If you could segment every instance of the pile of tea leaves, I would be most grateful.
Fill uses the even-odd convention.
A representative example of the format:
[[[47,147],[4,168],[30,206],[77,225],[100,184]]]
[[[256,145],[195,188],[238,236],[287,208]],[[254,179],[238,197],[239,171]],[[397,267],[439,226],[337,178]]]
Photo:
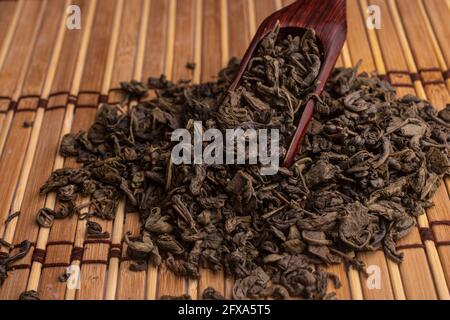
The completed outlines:
[[[8,276],[8,271],[12,269],[15,262],[20,260],[25,257],[32,247],[32,243],[28,240],[24,240],[18,247],[18,252],[12,255],[8,252],[0,252],[0,288]],[[10,249],[14,247],[0,238],[0,245]]]
[[[55,192],[63,207],[56,212],[47,208],[38,213],[38,224],[49,228],[54,220],[79,213],[75,203],[77,197],[91,197],[90,215],[113,220],[119,201],[126,200],[128,212],[139,212],[142,224],[140,238],[124,235],[129,257],[135,260],[134,270],[142,270],[146,263],[157,265],[164,261],[175,274],[192,278],[200,278],[200,268],[225,271],[236,279],[233,291],[234,299],[271,297],[283,299],[294,297],[310,299],[328,299],[334,296],[326,290],[330,281],[339,288],[339,279],[326,271],[325,266],[343,262],[363,270],[363,264],[355,258],[355,252],[383,249],[388,257],[397,262],[402,261],[402,254],[396,251],[396,242],[407,234],[415,224],[415,218],[432,205],[431,197],[449,170],[450,107],[438,113],[428,102],[409,96],[399,99],[389,84],[366,74],[357,75],[357,69],[335,69],[321,97],[317,98],[314,117],[294,165],[290,169],[282,168],[274,176],[261,176],[258,165],[173,165],[170,158],[173,144],[169,135],[176,128],[191,128],[192,121],[202,121],[205,128],[231,129],[236,128],[279,128],[283,137],[280,148],[287,148],[288,138],[295,129],[295,115],[309,98],[320,66],[320,57],[314,33],[308,30],[303,37],[288,36],[278,41],[276,30],[265,39],[245,72],[243,83],[222,102],[239,62],[234,59],[218,75],[217,81],[193,85],[186,81],[172,83],[163,76],[149,79],[148,86],[134,81],[123,84],[124,102],[120,105],[102,104],[89,131],[65,135],[59,152],[66,157],[76,157],[81,167],[56,170],[41,189],[42,194]],[[222,297],[211,288],[203,296]],[[142,100],[149,90],[154,90],[155,98]],[[141,100],[135,107],[127,107],[131,99]]]

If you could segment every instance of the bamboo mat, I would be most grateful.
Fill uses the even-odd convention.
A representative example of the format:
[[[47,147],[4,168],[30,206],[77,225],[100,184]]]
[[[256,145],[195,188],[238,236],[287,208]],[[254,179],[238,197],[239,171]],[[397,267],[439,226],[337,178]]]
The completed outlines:
[[[202,269],[199,282],[174,276],[165,265],[139,272],[130,272],[122,237],[124,232],[139,233],[138,213],[126,212],[123,200],[114,221],[95,220],[111,235],[111,239],[100,241],[85,240],[85,221],[74,218],[62,221],[56,220],[51,229],[40,229],[35,222],[36,211],[43,206],[51,208],[59,206],[54,195],[39,196],[38,190],[54,169],[78,166],[73,159],[64,159],[56,153],[63,134],[89,128],[100,101],[117,102],[117,89],[121,81],[141,80],[164,73],[172,80],[191,78],[195,82],[212,80],[217,72],[233,56],[241,57],[257,27],[267,15],[293,1],[273,0],[50,0],[36,1],[0,1],[0,173],[0,237],[16,246],[25,239],[33,242],[33,250],[17,264],[0,290],[0,299],[16,299],[23,290],[38,290],[42,299],[156,299],[163,295],[179,295],[187,292],[196,299],[208,285],[231,297],[233,279]],[[362,59],[361,71],[376,72],[394,85],[400,95],[413,94],[429,100],[440,110],[450,103],[450,25],[450,0],[347,0],[349,35],[336,65],[350,67]],[[330,266],[329,270],[341,278],[343,285],[337,292],[338,299],[449,299],[450,275],[450,179],[438,191],[434,199],[435,205],[417,220],[417,228],[398,244],[405,257],[404,262],[398,265],[387,259],[382,251],[358,253],[358,257],[380,274],[379,282],[371,283],[372,279],[341,265]],[[81,30],[66,29],[66,9],[72,3],[81,8]],[[366,26],[368,5],[377,5],[381,12],[381,30],[369,30]],[[59,282],[58,277],[69,267],[80,272],[80,282],[68,284]],[[196,62],[195,72],[185,68],[186,62]],[[8,216],[18,210],[21,214],[4,224]],[[24,127],[24,121],[33,122],[33,127]],[[80,203],[86,203],[90,199],[79,199]]]

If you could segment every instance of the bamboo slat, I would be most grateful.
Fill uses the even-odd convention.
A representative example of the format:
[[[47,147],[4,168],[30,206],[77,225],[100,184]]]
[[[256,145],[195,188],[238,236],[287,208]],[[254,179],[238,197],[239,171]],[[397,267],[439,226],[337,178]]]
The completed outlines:
[[[0,82],[2,85],[0,88],[0,96],[10,98],[2,99],[0,107],[2,111],[7,111],[10,105],[11,100],[17,100],[23,85],[30,60],[33,47],[37,38],[40,24],[42,20],[43,10],[45,7],[45,3],[28,3],[21,12],[18,24],[12,42],[11,47],[6,56],[0,74]],[[4,125],[2,129],[5,138],[0,151],[6,149],[8,152],[0,154],[0,168],[4,173],[3,179],[0,182],[1,189],[0,194],[3,201],[0,202],[0,221],[4,221],[9,211],[20,169],[19,162],[22,163],[28,138],[31,133],[31,128],[20,131],[20,135],[17,134],[17,129],[22,127],[23,122],[27,120],[32,121],[35,114],[26,113],[22,113],[19,119],[12,122],[13,113],[11,109],[7,114]],[[0,235],[3,236],[5,226],[3,222],[0,225]],[[17,128],[10,133],[10,127]],[[14,64],[18,63],[19,67]]]
[[[127,299],[139,299],[141,300],[145,298],[145,293],[146,271],[140,272],[132,272],[129,270],[130,262],[123,259],[120,263],[118,285],[116,299],[122,300]],[[137,52],[133,78],[138,79],[142,79],[142,69],[144,57],[149,16],[150,4],[150,0],[142,0],[142,10],[140,26]],[[127,212],[125,218],[124,230],[131,233],[133,237],[139,235],[139,215],[134,212]],[[121,257],[126,258],[126,245],[123,243]]]
[[[144,63],[142,74],[143,82],[149,76],[157,76],[164,73],[165,71],[167,44],[169,37],[168,32],[170,4],[168,0],[151,0],[149,20],[148,19],[147,38]],[[147,272],[146,299],[153,300],[157,298],[157,291],[158,269],[151,265],[149,265]]]
[[[450,6],[448,2],[432,0],[434,1],[426,1],[422,2],[425,19],[427,18],[432,28],[430,31],[431,36],[435,38],[438,46],[434,46],[435,52],[437,55],[442,57],[444,59],[439,59],[439,63],[449,90],[450,90],[450,79],[448,69],[450,65],[450,56],[449,29],[445,27],[450,13]],[[439,256],[441,260],[447,282],[447,284],[450,283],[450,247],[447,245],[438,245]],[[449,240],[450,227],[443,225],[434,225],[433,230],[437,241],[441,242]],[[430,220],[435,221],[438,219],[442,219],[443,217],[434,216],[435,211],[431,211]],[[447,210],[441,215],[445,215],[445,220],[450,221],[450,215]],[[450,191],[450,182],[447,177],[447,191]],[[443,26],[439,25],[440,21],[444,23]]]
[[[106,68],[106,61],[111,61],[108,57],[108,52],[115,6],[116,2],[103,2],[89,1],[89,11],[87,20],[86,32],[83,36],[79,57],[72,87],[71,93],[78,96],[76,107],[71,126],[66,127],[65,130],[75,132],[88,129],[94,118],[99,97],[102,88],[103,78]],[[104,294],[100,288],[95,294],[91,292],[103,274],[104,277],[104,271],[95,264],[81,264],[79,256],[74,254],[76,250],[86,259],[93,250],[99,253],[98,259],[102,258],[101,246],[84,246],[85,228],[85,221],[77,221],[76,216],[59,223],[55,223],[50,231],[50,242],[61,250],[66,246],[70,248],[72,257],[65,256],[63,266],[69,265],[73,268],[81,268],[80,281],[80,290],[70,287],[64,288],[59,294],[67,299],[73,299],[77,296],[92,299]],[[65,159],[64,167],[78,167],[74,159]],[[54,272],[59,265],[52,265],[50,261],[55,261],[59,257],[47,255],[46,264],[48,259],[49,266],[55,267]],[[69,103],[68,112],[73,113],[73,107]],[[79,199],[78,204],[85,201],[89,199]],[[81,212],[87,212],[89,208],[85,207]],[[60,272],[65,272],[63,268]]]
[[[39,136],[39,143],[35,152],[32,173],[28,180],[27,191],[23,204],[24,208],[29,203],[35,203],[46,206],[49,202],[54,203],[53,197],[47,198],[45,204],[42,203],[43,197],[38,197],[39,185],[43,183],[53,168],[52,162],[48,159],[54,159],[56,155],[57,145],[59,142],[59,136],[55,134],[60,132],[64,123],[64,109],[60,108],[65,101],[66,94],[62,96],[53,96],[48,99],[49,95],[54,87],[70,83],[71,67],[70,60],[72,56],[68,56],[67,49],[63,51],[64,45],[69,45],[71,50],[71,55],[73,55],[73,43],[67,43],[65,14],[63,13],[58,30],[57,41],[53,53],[52,64],[48,72],[46,85],[43,90],[42,97],[48,100],[47,107],[44,114],[43,124]],[[41,262],[38,263],[32,259],[32,264],[28,279],[27,290],[38,290],[38,285],[41,268]],[[37,239],[30,237],[29,240],[36,242],[35,248],[40,250],[45,248],[41,243],[43,233],[48,235],[48,229],[40,230]],[[34,216],[35,212],[31,212],[31,216],[24,222],[19,221],[18,234],[20,231],[20,225],[36,224]],[[63,12],[70,2],[66,1],[60,9]],[[66,79],[61,79],[61,69],[64,68],[64,75],[68,75]],[[77,40],[72,36],[72,40]],[[34,208],[31,204],[29,207]]]
[[[394,18],[397,22],[396,27],[399,34],[404,34],[404,37],[409,39],[410,44],[401,46],[409,59],[414,58],[408,65],[415,66],[419,74],[421,83],[424,88],[424,92],[418,92],[418,96],[423,99],[427,99],[439,110],[443,109],[447,103],[450,103],[450,96],[445,85],[443,77],[440,71],[439,58],[434,51],[429,49],[434,47],[433,38],[428,31],[426,21],[423,10],[421,7],[421,2],[413,1],[407,3],[403,1],[389,1],[388,3]],[[448,192],[444,184],[438,188],[433,198],[435,206],[427,211],[428,216],[423,216],[419,217],[419,224],[424,228],[429,228],[428,219],[433,223],[441,221],[450,214],[450,206]],[[449,286],[445,279],[442,263],[439,258],[434,241],[425,241],[426,251],[433,275],[438,294],[441,299],[450,299]],[[409,15],[414,13],[418,13],[413,21]],[[444,266],[445,269],[450,268],[450,265]]]
[[[450,57],[449,49],[450,46],[448,40],[450,36],[450,30],[444,20],[448,19],[448,15],[450,14],[450,9],[448,2],[438,1],[425,1],[421,0],[417,3],[423,16],[430,38],[433,43],[433,48],[440,65],[441,70],[445,73],[448,69]],[[443,74],[447,86],[450,90],[450,76]],[[438,24],[442,22],[442,25]]]
[[[283,6],[287,6],[295,2],[297,0],[282,0]]]
[[[47,251],[43,266],[39,261],[33,262],[27,288],[31,290],[38,290],[42,299],[64,299],[66,284],[58,281],[58,277],[65,272],[66,268],[70,263],[72,248],[71,242],[75,238],[76,217],[72,217],[67,221],[56,221],[51,229],[40,228],[36,248]],[[61,60],[57,70],[48,105],[49,109],[66,105],[69,97],[68,93],[77,94],[85,57],[95,9],[95,0],[88,5],[86,0],[74,2],[86,14],[86,18],[81,21],[82,32],[68,32],[65,36],[61,54]],[[74,107],[73,103],[69,103],[66,107],[58,141],[45,145],[54,150],[58,149],[59,142],[64,135],[70,132],[72,124]],[[62,168],[64,164],[64,158],[57,154],[53,164],[53,170]],[[54,194],[47,195],[45,207],[54,208],[56,199]],[[42,131],[54,135],[53,127]]]
[[[406,298],[429,299],[436,299],[436,291],[432,282],[431,271],[428,265],[426,253],[421,247],[421,238],[416,236],[419,234],[416,228],[413,232],[399,242],[399,246],[413,246],[413,248],[399,250],[405,254],[404,261],[399,267]],[[384,58],[386,62],[389,79],[397,88],[397,92],[399,96],[406,94],[415,94],[414,89],[420,90],[420,85],[413,86],[408,76],[405,79],[405,73],[411,66],[406,56],[400,55],[398,50],[402,47],[402,37],[394,32],[395,28],[395,20],[391,19],[391,14],[385,2],[380,1],[372,1],[369,3],[379,5],[383,19],[384,27],[376,31],[379,38],[379,46],[381,46]],[[418,272],[413,261],[419,261],[422,268],[422,272]],[[418,219],[419,227],[424,227],[426,222],[423,222],[424,216]],[[396,279],[398,275],[393,271],[391,278]],[[398,291],[394,293],[398,296]]]
[[[145,44],[145,39],[140,43],[142,32],[146,30],[146,25],[147,21],[143,15],[148,13],[148,0],[146,6],[142,0],[134,0],[128,2],[123,11],[120,24],[121,26],[118,38],[116,53],[111,75],[112,77],[110,86],[104,81],[104,90],[108,90],[109,86],[108,103],[119,103],[122,97],[120,93],[116,89],[120,88],[120,82],[127,81],[136,78],[136,74],[138,69],[142,68],[143,49]],[[120,257],[109,257],[108,271],[105,296],[105,300],[124,299],[133,298],[132,294],[138,294],[137,298],[143,299],[145,279],[145,272],[141,272],[135,277],[129,277],[132,282],[128,283],[121,281],[122,277],[128,275],[128,269],[123,269],[123,264]],[[120,252],[122,243],[124,223],[125,219],[125,204],[122,200],[117,210],[112,231],[110,253],[114,245]],[[139,279],[139,283],[135,283],[135,279]],[[140,67],[134,64],[140,63]],[[137,17],[131,20],[130,17]],[[133,287],[134,291],[128,288]],[[140,225],[137,221],[136,226]]]
[[[401,53],[401,48],[398,40],[392,30],[395,30],[393,23],[389,18],[389,13],[383,3],[374,1],[369,3],[380,6],[383,26],[380,30],[370,30],[369,33],[373,34],[370,43],[374,53],[374,57],[377,61],[377,66],[384,70],[384,73],[380,72],[380,74],[388,74],[392,84],[397,87],[397,92],[400,97],[408,93],[414,94],[414,89],[411,82],[410,88],[403,86],[404,80],[401,71],[407,69],[407,64]],[[435,297],[435,291],[431,281],[430,273],[426,258],[423,249],[412,249],[400,250],[405,253],[404,263],[399,266],[388,259],[387,263],[393,287],[393,292],[396,299],[403,299],[411,297],[411,290],[408,290],[415,284],[418,288],[417,292],[422,292],[425,296],[418,296],[417,298]],[[417,228],[413,233],[398,243],[401,245],[411,245],[421,243],[414,236],[417,232]],[[414,255],[418,259],[425,268],[422,274],[416,275],[414,267]],[[361,10],[365,11],[368,4],[367,2],[362,2]]]
[[[1,8],[2,16],[0,20],[2,24],[1,28],[3,32],[1,36],[0,57],[0,79],[6,80],[1,75],[2,68],[9,50],[11,48],[11,44],[18,25],[19,18],[22,13],[24,2],[21,1],[17,3],[13,3],[14,7],[14,13],[11,15],[12,8],[11,3],[3,2],[0,4],[4,7]],[[7,109],[10,107],[10,96],[5,96],[0,99],[0,155],[1,155],[12,119],[13,111]],[[0,237],[2,234],[0,231]]]
[[[63,39],[64,31],[62,27],[64,7],[64,2],[41,8],[41,20],[44,12],[50,14],[54,19],[43,19],[40,32],[46,35],[38,38],[33,54],[33,58],[28,68],[24,82],[20,92],[26,98],[19,101],[12,124],[9,141],[14,142],[21,134],[21,129],[16,125],[24,112],[34,122],[30,136],[24,135],[30,140],[24,140],[24,148],[7,150],[22,158],[24,163],[9,164],[9,167],[16,165],[21,169],[20,175],[14,177],[9,187],[14,194],[14,202],[9,204],[14,212],[21,211],[20,215],[10,221],[6,227],[4,238],[7,242],[17,245],[24,240],[33,239],[37,234],[38,228],[35,222],[34,212],[35,206],[39,204],[42,199],[36,201],[39,188],[33,183],[44,180],[42,173],[46,168],[45,163],[41,162],[42,170],[35,171],[29,181],[32,166],[40,166],[32,161],[39,162],[39,158],[35,158],[39,135],[44,119],[44,108],[40,103],[43,99],[47,99],[54,76],[54,70],[59,60],[61,44]],[[21,261],[14,271],[9,276],[13,285],[6,285],[1,289],[6,299],[15,299],[19,293],[18,290],[25,290],[31,260],[31,252]],[[47,149],[43,149],[40,155],[47,157],[53,153]],[[48,171],[52,170],[49,165]],[[51,118],[47,120],[58,120]]]
[[[254,34],[259,26],[263,21],[264,19],[277,10],[276,4],[274,0],[252,0],[255,13],[255,28],[252,33],[252,35]]]
[[[430,33],[432,37],[435,51],[439,58],[439,63],[443,72],[445,72],[444,77],[448,88],[450,91],[450,76],[449,72],[450,64],[450,45],[449,41],[450,37],[450,29],[447,22],[450,11],[450,5],[448,1],[429,0],[427,1],[422,1],[420,4],[423,9],[423,13],[429,20]],[[447,181],[447,190],[449,190],[449,185]]]
[[[433,28],[434,33],[437,39],[440,50],[448,68],[450,65],[450,46],[449,42],[450,36],[450,29],[448,26],[448,16],[450,13],[450,5],[448,1],[432,0],[422,1],[422,2]]]
[[[242,57],[250,41],[252,35],[250,32],[251,25],[255,25],[254,21],[250,23],[249,8],[246,0],[227,0],[227,18],[226,22],[228,25],[229,32],[227,41],[229,50],[228,54],[223,54],[223,59],[228,62],[229,57]],[[225,64],[221,65],[225,67]],[[254,17],[254,12],[252,14]]]
[[[0,73],[11,43],[12,39],[17,26],[18,20],[24,3],[22,2],[1,2],[0,5],[0,66]],[[8,99],[0,99],[0,155],[5,142],[7,133],[12,117],[12,112],[8,113],[5,107],[7,108],[9,103]]]
[[[109,90],[108,99],[108,103],[120,103],[123,95],[117,91],[122,81],[128,81],[135,78],[135,62],[142,61],[142,59],[137,59],[137,53],[143,54],[142,50],[139,50],[139,46],[144,47],[145,41],[139,44],[142,19],[143,2],[140,0],[128,1],[124,7],[120,23],[120,29],[117,44],[115,59],[111,71],[111,83],[107,84],[105,80],[103,92]],[[114,300],[116,297],[120,273],[120,256],[117,257],[113,256],[108,258],[109,260],[105,296],[105,300]],[[125,216],[125,202],[122,200],[117,209],[116,215],[113,224],[111,239],[112,244],[109,250],[111,251],[114,246],[120,250],[122,242]],[[145,277],[141,281],[141,287],[145,282]],[[122,290],[130,291],[125,285]],[[133,286],[132,282],[127,286]],[[130,17],[136,17],[131,20]],[[145,275],[146,272],[140,272]]]
[[[0,2],[0,45],[1,43],[0,52],[0,66],[2,66],[4,59],[6,55],[14,33],[14,31],[17,25],[19,15],[23,6],[23,2],[22,1],[18,2]]]
[[[109,31],[102,34],[105,45],[100,47],[101,54],[94,59],[86,62],[88,67],[90,62],[99,62],[103,63],[102,70],[98,70],[96,82],[91,82],[86,89],[99,92],[101,96],[106,96],[111,82],[112,74],[115,63],[115,56],[119,34],[122,27],[120,22],[122,18],[124,4],[124,0],[106,2],[102,0],[99,5],[96,18],[100,26]],[[84,246],[83,257],[81,262],[80,279],[80,288],[77,292],[76,298],[81,300],[104,299],[104,294],[106,290],[107,271],[107,267],[109,255],[110,243],[100,243],[96,241],[90,242],[89,239],[84,241]],[[94,216],[91,220],[100,224],[104,232],[112,233],[112,221],[107,221]],[[85,221],[77,223],[83,230],[85,226]],[[117,210],[123,212],[123,203],[120,203]],[[84,73],[95,69],[86,68]],[[109,6],[106,9],[101,7],[105,4]],[[79,234],[80,237],[85,238],[85,234]],[[83,91],[83,83],[80,89]],[[95,119],[91,118],[91,122]]]
[[[372,54],[367,33],[365,27],[364,18],[361,14],[357,0],[349,0],[347,3],[348,31],[347,38],[347,44],[344,53],[348,47],[348,54],[351,65],[355,65],[360,59],[362,63],[358,71],[370,73],[376,72],[376,66]],[[394,297],[386,259],[382,250],[372,252],[358,253],[358,257],[365,263],[368,268],[375,267],[379,270],[379,287],[375,286],[368,286],[366,276],[360,273],[361,288],[364,299],[374,300],[375,299],[393,299]]]
[[[115,223],[115,229],[113,235],[113,244],[122,244],[121,249],[121,260],[119,266],[119,271],[116,298],[120,300],[129,299],[145,299],[145,292],[146,272],[133,272],[129,270],[130,262],[126,260],[126,244],[122,243],[123,231],[130,232],[133,236],[137,236],[139,233],[139,215],[134,212],[127,212],[125,216],[125,223],[121,231],[120,224],[124,223],[116,216]],[[141,12],[139,30],[139,35],[136,46],[136,62],[134,66],[133,79],[140,79],[141,77],[146,42],[145,42],[149,19],[150,1],[148,0],[143,0],[141,3]],[[116,229],[116,224],[120,226]],[[123,18],[127,17],[126,13]],[[120,50],[121,46],[117,49]]]
[[[438,59],[441,70],[449,91],[450,89],[450,44],[448,39],[450,38],[450,29],[445,21],[450,13],[450,6],[449,2],[437,1],[422,1],[418,3],[424,18],[429,34],[433,41],[434,51]],[[450,271],[449,262],[450,258],[448,253],[450,249],[443,246],[439,246],[438,251],[441,252],[440,256],[448,284],[450,280]],[[445,230],[445,226],[435,226],[433,229],[436,235],[437,241],[444,241],[448,240]],[[448,177],[446,181],[447,192],[450,193],[450,179]]]

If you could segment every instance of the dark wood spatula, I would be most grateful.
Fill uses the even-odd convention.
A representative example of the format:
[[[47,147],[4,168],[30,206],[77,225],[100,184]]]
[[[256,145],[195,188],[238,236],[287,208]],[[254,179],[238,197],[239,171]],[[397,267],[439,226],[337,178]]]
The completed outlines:
[[[323,57],[322,66],[317,79],[318,81],[314,93],[320,95],[331,72],[334,66],[345,41],[347,30],[345,0],[299,0],[294,3],[274,13],[263,21],[256,33],[251,43],[244,56],[235,78],[230,86],[229,91],[235,90],[239,84],[241,78],[247,67],[248,63],[252,57],[260,42],[267,34],[273,30],[278,22],[280,26],[280,33],[284,29],[289,31],[290,34],[301,33],[306,29],[314,29],[323,49]],[[287,168],[291,166],[298,151],[308,125],[312,118],[314,107],[314,101],[310,100],[306,105],[300,118],[298,126],[287,152],[283,165]]]

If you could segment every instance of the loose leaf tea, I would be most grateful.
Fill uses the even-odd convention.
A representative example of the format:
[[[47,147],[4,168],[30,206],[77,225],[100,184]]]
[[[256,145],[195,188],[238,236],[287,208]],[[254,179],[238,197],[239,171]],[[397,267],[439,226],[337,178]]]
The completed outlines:
[[[279,129],[281,134],[281,158],[295,129],[295,118],[310,97],[321,65],[319,48],[314,32],[308,30],[301,36],[280,36],[276,29],[262,41],[255,57],[251,60],[238,88],[226,96],[226,91],[239,65],[235,58],[218,75],[217,81],[195,85],[188,81],[170,82],[163,76],[149,79],[148,87],[155,91],[155,98],[140,102],[134,107],[127,107],[128,101],[146,96],[147,86],[137,82],[123,83],[124,103],[117,105],[102,104],[90,130],[66,135],[62,141],[60,152],[64,157],[76,157],[82,168],[56,170],[41,189],[41,193],[55,192],[64,209],[39,211],[37,221],[43,227],[50,227],[54,218],[67,217],[80,211],[74,204],[77,196],[90,197],[90,214],[105,219],[114,219],[119,200],[126,200],[127,211],[139,213],[142,227],[140,236],[124,235],[128,256],[135,261],[131,268],[135,271],[146,270],[146,264],[159,265],[163,260],[175,274],[195,279],[200,276],[200,267],[224,271],[236,279],[232,292],[235,299],[272,297],[278,299],[297,297],[309,299],[329,299],[335,296],[327,291],[329,281],[337,288],[341,285],[339,279],[325,270],[325,266],[344,262],[363,271],[364,264],[355,258],[354,252],[383,249],[390,259],[400,263],[403,255],[396,250],[396,242],[407,234],[415,224],[415,218],[432,205],[431,198],[449,170],[450,107],[438,113],[428,102],[409,96],[397,99],[394,89],[387,83],[366,74],[357,75],[357,69],[335,69],[321,97],[315,97],[315,114],[292,168],[281,168],[276,175],[264,176],[259,173],[260,164],[244,165],[174,165],[171,161],[171,132],[179,127],[193,131],[192,121],[202,121],[204,128],[227,129]],[[206,299],[224,298],[210,287],[202,296]],[[102,234],[102,229],[93,224],[87,233]]]
[[[87,238],[106,239],[108,239],[110,236],[109,232],[103,232],[100,224],[93,221],[87,221],[86,226],[86,232]]]
[[[207,300],[225,300],[225,297],[212,287],[208,287],[203,291],[202,298],[202,299]]]
[[[319,73],[321,65],[321,54],[314,31],[307,29],[302,37],[289,35],[285,38],[279,39],[279,26],[276,26],[275,30],[267,35],[261,42],[256,55],[249,61],[248,66],[242,77],[241,83],[237,89],[229,93],[224,103],[219,106],[217,113],[214,117],[220,129],[229,129],[238,127],[245,128],[278,128],[282,136],[281,147],[286,147],[296,129],[295,120],[296,115],[314,90],[316,77]]]
[[[30,242],[26,240],[20,244],[18,248],[18,252],[14,254],[4,253],[6,252],[0,252],[0,287],[8,277],[8,271],[9,271],[14,268],[13,267],[13,263],[21,259],[27,255],[30,250],[32,246],[31,242]]]
[[[39,294],[38,292],[34,290],[29,290],[31,291],[25,291],[20,294],[19,299],[20,300],[24,300],[33,301],[40,300]]]
[[[66,271],[64,273],[60,274],[58,278],[59,282],[64,283],[66,283],[69,279],[71,275],[71,274]]]

